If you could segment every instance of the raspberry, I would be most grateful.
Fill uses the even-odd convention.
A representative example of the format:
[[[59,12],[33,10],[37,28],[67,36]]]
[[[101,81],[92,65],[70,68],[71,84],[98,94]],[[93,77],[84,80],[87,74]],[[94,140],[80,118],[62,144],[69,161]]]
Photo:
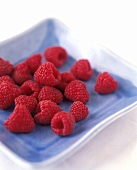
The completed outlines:
[[[66,112],[61,111],[61,112],[56,113],[52,119],[51,121],[51,125],[53,132],[57,134],[62,136],[66,136],[71,134],[73,132],[75,123],[75,119],[73,115]]]
[[[53,87],[48,86],[44,86],[41,90],[38,97],[39,101],[46,100],[50,100],[58,104],[62,102],[63,98],[63,94],[57,89]]]
[[[65,92],[64,93],[67,99],[74,101],[80,101],[84,103],[87,103],[90,97],[90,96],[86,88],[86,86],[82,81],[78,80],[73,80],[75,81],[71,81],[67,86],[65,89]]]
[[[13,65],[8,61],[7,61],[0,57],[0,78],[2,76],[11,74],[13,67]]]
[[[93,70],[90,65],[89,61],[86,59],[81,59],[78,61],[72,66],[71,71],[76,78],[78,79],[85,80],[89,80],[93,74]]]
[[[88,107],[85,106],[82,102],[78,101],[77,101],[73,103],[70,108],[70,113],[75,117],[75,121],[77,122],[84,119],[86,116],[87,118],[88,113],[89,115]]]
[[[114,80],[112,76],[107,72],[102,72],[104,73],[99,74],[96,81],[95,88],[94,86],[95,91],[101,94],[108,94],[114,92],[118,87],[118,82]]]
[[[16,85],[9,82],[2,82],[0,85],[0,108],[3,109],[7,109],[14,103],[14,99],[20,95],[21,93],[21,92],[20,88]]]
[[[16,84],[20,85],[24,83],[26,81],[32,79],[32,77],[29,70],[27,65],[26,62],[22,62],[18,64],[14,69],[12,73],[12,77]]]
[[[10,77],[7,75],[0,77],[0,84],[3,82],[9,82],[15,84],[11,77]]]
[[[49,62],[46,62],[40,65],[40,66],[34,74],[34,80],[38,83],[42,85],[53,86],[54,86],[58,85],[61,79],[60,73],[53,64]]]
[[[15,105],[20,104],[25,105],[30,112],[32,113],[35,109],[37,105],[37,101],[36,98],[35,98],[32,96],[20,95],[19,97],[15,98]]]
[[[46,125],[51,123],[51,120],[56,113],[61,111],[61,109],[56,103],[49,100],[42,100],[44,101],[40,101],[38,105],[39,105],[38,107],[40,108],[40,112],[37,114],[36,114],[34,118],[37,123]]]
[[[58,88],[63,91],[64,91],[66,87],[71,81],[75,80],[75,78],[73,74],[69,72],[63,72],[61,75],[61,80],[59,84],[57,85],[57,89]]]
[[[38,84],[37,83],[32,81],[33,80],[29,80],[25,82],[21,85],[21,87],[22,93],[28,96],[32,96],[36,98],[36,100],[40,91],[40,88]]]
[[[52,63],[57,67],[59,67],[64,64],[64,63],[67,59],[67,53],[65,49],[59,46],[54,46],[47,48],[44,53],[45,59],[50,62]]]
[[[19,133],[24,132],[22,133],[31,132],[35,127],[35,125],[34,120],[31,115],[29,111],[26,107],[25,105],[18,104],[15,108],[11,115],[9,117],[7,121],[6,120],[4,124],[7,129],[11,132]]]
[[[29,57],[26,61],[28,67],[31,74],[35,74],[34,73],[38,68],[41,64],[42,57],[41,54],[37,53],[39,54],[35,54]]]

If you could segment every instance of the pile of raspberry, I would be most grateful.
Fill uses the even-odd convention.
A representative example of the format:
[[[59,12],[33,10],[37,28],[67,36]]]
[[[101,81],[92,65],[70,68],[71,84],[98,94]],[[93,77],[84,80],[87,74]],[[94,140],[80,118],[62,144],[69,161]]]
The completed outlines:
[[[38,53],[28,57],[26,60],[20,63],[15,66],[9,61],[7,61],[0,57],[0,108],[5,110],[10,108],[11,106],[15,106],[13,111],[8,118],[4,123],[7,130],[14,133],[26,133],[30,132],[34,130],[37,124],[50,125],[54,133],[59,135],[64,136],[70,135],[73,131],[76,123],[84,119],[88,116],[89,112],[88,108],[86,105],[89,100],[90,95],[84,82],[89,80],[93,76],[94,72],[88,60],[86,59],[81,59],[75,62],[75,63],[70,69],[70,71],[61,73],[57,68],[62,66],[68,59],[68,55],[66,51],[63,47],[59,46],[53,46],[45,49],[44,54],[45,62],[42,63],[42,54]],[[103,72],[98,75],[94,89],[97,93],[102,94],[106,94],[114,92],[118,88],[118,84],[108,72]],[[61,109],[60,104],[64,99],[73,101],[68,112]]]

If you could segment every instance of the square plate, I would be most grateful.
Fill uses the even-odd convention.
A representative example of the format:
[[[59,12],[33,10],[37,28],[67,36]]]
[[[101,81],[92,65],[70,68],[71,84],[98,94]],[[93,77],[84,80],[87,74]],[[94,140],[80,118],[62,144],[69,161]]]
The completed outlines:
[[[87,118],[75,125],[75,129],[71,136],[61,137],[54,134],[49,126],[36,125],[36,129],[32,132],[27,134],[14,134],[7,131],[3,124],[13,110],[11,109],[4,111],[0,109],[0,149],[6,153],[17,162],[21,165],[31,167],[32,169],[36,169],[42,167],[61,161],[68,156],[73,153],[105,127],[112,122],[132,109],[137,106],[137,69],[124,61],[104,47],[96,46],[91,46],[85,41],[78,40],[70,29],[57,20],[53,19],[48,19],[36,25],[36,26],[22,34],[0,44],[0,56],[10,61],[15,65],[19,62],[24,60],[31,55],[35,53],[43,53],[48,46],[59,45],[65,48],[69,54],[69,58],[65,64],[60,69],[61,72],[68,71],[75,61],[81,58],[88,58],[94,70],[94,75],[90,80],[85,82],[86,85],[90,94],[90,100],[87,104],[90,113]],[[97,75],[103,71],[108,71],[119,83],[119,87],[117,91],[112,94],[104,95],[99,95],[94,91],[94,87]],[[71,102],[64,102],[60,106],[64,111],[68,111],[71,104]]]

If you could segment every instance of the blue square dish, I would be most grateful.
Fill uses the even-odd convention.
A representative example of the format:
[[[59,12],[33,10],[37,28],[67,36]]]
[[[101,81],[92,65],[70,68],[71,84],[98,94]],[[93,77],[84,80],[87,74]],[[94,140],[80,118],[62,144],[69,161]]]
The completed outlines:
[[[48,19],[36,25],[36,26],[22,34],[0,44],[0,56],[10,61],[15,65],[35,53],[41,53],[41,55],[48,46],[59,45],[65,48],[69,55],[67,62],[60,68],[60,72],[68,71],[75,61],[81,58],[88,58],[94,70],[94,76],[88,81],[84,81],[90,94],[90,99],[87,104],[90,113],[87,118],[75,125],[75,129],[71,136],[61,137],[53,133],[50,126],[37,125],[33,132],[26,134],[19,134],[9,133],[4,126],[4,122],[12,112],[12,108],[6,111],[0,110],[0,149],[9,155],[14,160],[24,166],[28,166],[35,169],[56,163],[57,161],[61,161],[68,156],[73,153],[105,127],[112,122],[132,109],[137,106],[137,69],[124,61],[107,49],[99,46],[91,46],[85,42],[76,39],[73,32],[56,19]],[[119,87],[117,91],[111,94],[105,95],[100,95],[94,91],[94,87],[97,75],[104,71],[108,71],[119,83]],[[69,111],[71,103],[65,101],[59,105],[65,111]]]

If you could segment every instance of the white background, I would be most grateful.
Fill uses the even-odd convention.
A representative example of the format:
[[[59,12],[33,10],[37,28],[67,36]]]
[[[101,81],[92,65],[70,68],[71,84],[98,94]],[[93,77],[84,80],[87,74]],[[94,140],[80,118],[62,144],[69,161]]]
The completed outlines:
[[[42,20],[48,18],[57,18],[76,32],[81,34],[91,43],[100,44],[108,48],[130,63],[137,66],[137,0],[65,0],[11,0],[0,0],[0,42],[10,38],[26,30]],[[87,169],[102,170],[112,169],[123,170],[135,170],[137,166],[136,159],[137,161],[137,127],[136,123],[137,121],[136,114],[137,110],[123,117],[105,129],[98,135],[87,145],[76,154],[76,161],[72,158],[69,159],[61,166],[66,169],[80,169],[78,166],[80,161],[84,166],[80,166],[82,170],[86,165]],[[0,153],[0,170],[10,170],[12,165],[12,170],[19,169],[14,163]],[[81,157],[84,154],[88,156],[86,148],[90,146],[90,150],[93,154],[85,159]],[[61,169],[60,166],[57,168]]]

